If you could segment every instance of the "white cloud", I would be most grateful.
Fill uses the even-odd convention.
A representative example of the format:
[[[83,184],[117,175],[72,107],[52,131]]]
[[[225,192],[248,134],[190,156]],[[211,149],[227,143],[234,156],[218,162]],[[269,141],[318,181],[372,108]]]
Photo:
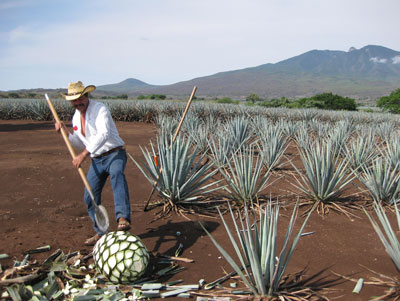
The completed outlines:
[[[376,57],[372,57],[371,59],[370,57],[370,61],[374,62],[375,63],[387,63],[387,59],[383,58]]]
[[[396,56],[392,58],[392,63],[395,64],[400,64],[400,56]]]

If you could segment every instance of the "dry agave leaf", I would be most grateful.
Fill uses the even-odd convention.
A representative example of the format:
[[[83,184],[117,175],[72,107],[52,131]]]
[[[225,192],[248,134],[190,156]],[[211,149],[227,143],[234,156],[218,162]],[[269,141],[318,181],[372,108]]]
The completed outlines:
[[[68,265],[73,265],[73,266],[79,261],[83,261],[81,260],[85,257],[84,256],[78,253],[78,254],[67,259],[67,261],[66,261]]]
[[[26,254],[33,254],[37,253],[46,252],[50,250],[51,248],[51,246],[50,245],[46,245],[44,246],[43,246],[33,249],[28,250],[23,253]]]

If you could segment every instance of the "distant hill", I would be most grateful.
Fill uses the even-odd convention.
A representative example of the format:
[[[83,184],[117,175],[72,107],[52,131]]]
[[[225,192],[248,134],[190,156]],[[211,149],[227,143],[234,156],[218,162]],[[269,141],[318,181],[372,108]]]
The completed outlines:
[[[136,80],[128,79],[133,82],[131,88],[126,81],[113,85],[107,85],[107,91],[121,91],[121,87],[124,86],[125,91],[133,95],[146,94],[166,94],[172,96],[187,96],[195,84],[199,86],[196,95],[201,97],[219,97],[228,96],[236,98],[244,98],[251,93],[255,93],[266,99],[285,97],[295,98],[311,96],[322,92],[331,92],[345,96],[368,99],[374,99],[388,94],[395,89],[400,87],[400,52],[381,46],[369,45],[359,49],[352,47],[349,51],[319,50],[313,50],[274,64],[266,64],[255,67],[225,72],[163,86],[152,86]],[[98,90],[103,90],[103,86],[99,86]]]
[[[358,99],[374,100],[382,96],[388,95],[394,90],[400,87],[400,52],[381,46],[369,45],[359,49],[352,47],[348,51],[324,50],[312,50],[297,56],[273,64],[269,63],[254,67],[224,72],[163,86],[149,84],[134,78],[129,78],[119,83],[97,86],[97,90],[93,94],[98,97],[102,96],[126,94],[130,96],[137,96],[141,94],[165,94],[171,97],[189,97],[194,85],[198,87],[196,96],[205,98],[224,97],[228,96],[237,99],[244,99],[251,93],[255,93],[265,99],[285,97],[293,98],[308,97],[320,93],[329,92]],[[36,91],[41,89],[31,90]]]
[[[117,84],[113,84],[103,85],[97,86],[97,90],[101,91],[130,94],[139,91],[149,89],[156,87],[155,85],[150,85],[144,82],[137,79],[131,78],[129,78]]]

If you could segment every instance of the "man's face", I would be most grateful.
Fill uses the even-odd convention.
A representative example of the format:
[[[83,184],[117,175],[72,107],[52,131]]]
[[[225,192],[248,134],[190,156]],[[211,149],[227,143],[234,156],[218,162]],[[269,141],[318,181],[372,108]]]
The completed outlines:
[[[89,100],[86,94],[84,95],[83,95],[79,98],[71,102],[74,108],[78,110],[82,113],[86,112],[87,106],[88,108]]]

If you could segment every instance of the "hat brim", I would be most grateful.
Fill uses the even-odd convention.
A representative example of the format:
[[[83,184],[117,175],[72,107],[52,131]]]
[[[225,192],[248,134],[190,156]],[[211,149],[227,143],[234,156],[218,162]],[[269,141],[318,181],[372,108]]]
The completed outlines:
[[[88,93],[89,93],[95,90],[97,88],[93,85],[90,85],[86,87],[85,88],[82,92],[71,95],[67,94],[61,94],[66,100],[73,101],[81,97],[83,94]]]

